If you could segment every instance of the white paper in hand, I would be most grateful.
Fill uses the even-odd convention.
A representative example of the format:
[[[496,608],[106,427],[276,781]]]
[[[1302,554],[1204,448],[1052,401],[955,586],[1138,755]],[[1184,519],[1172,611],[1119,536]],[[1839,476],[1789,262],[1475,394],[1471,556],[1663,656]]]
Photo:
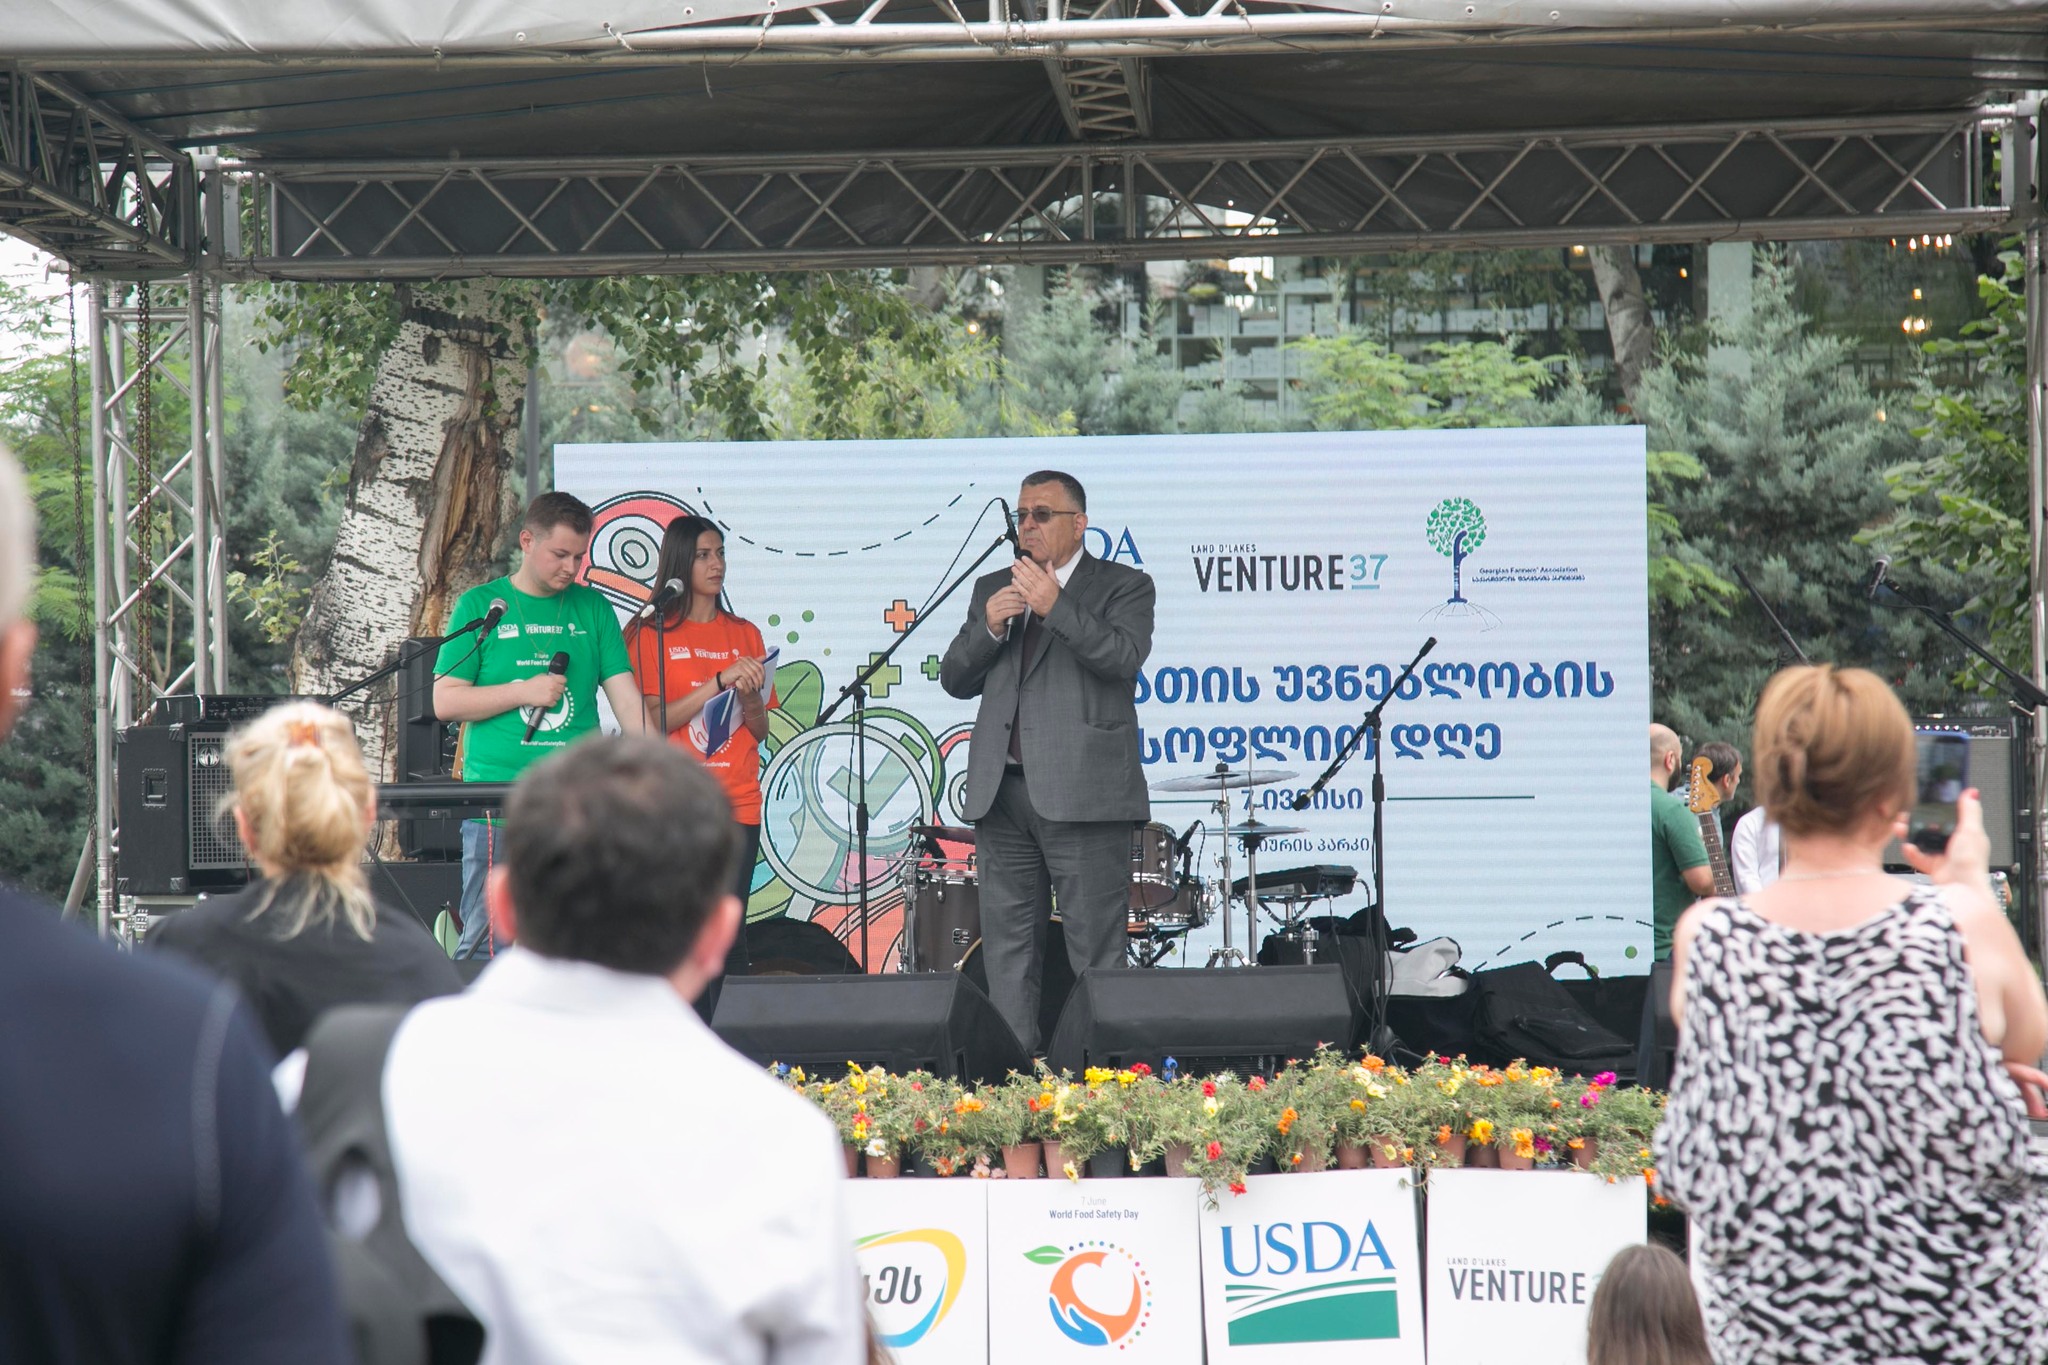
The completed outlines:
[[[740,693],[734,686],[728,686],[711,699],[690,724],[689,731],[692,742],[700,754],[709,757],[716,755],[736,732],[744,728]],[[780,649],[770,648],[764,659],[764,680],[759,695],[764,701],[773,695],[774,676]]]

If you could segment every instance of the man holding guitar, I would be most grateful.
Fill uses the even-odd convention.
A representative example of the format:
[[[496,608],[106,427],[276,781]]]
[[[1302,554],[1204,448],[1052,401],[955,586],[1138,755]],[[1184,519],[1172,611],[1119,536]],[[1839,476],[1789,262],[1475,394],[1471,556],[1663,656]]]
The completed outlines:
[[[1654,722],[1650,727],[1651,820],[1654,963],[1643,1012],[1637,1067],[1637,1083],[1661,1088],[1668,1083],[1671,1054],[1675,1047],[1675,1027],[1670,1014],[1672,932],[1681,914],[1697,899],[1715,893],[1715,877],[1701,833],[1701,825],[1684,802],[1669,791],[1670,781],[1678,769],[1682,745],[1676,732]]]
[[[1742,761],[1739,753],[1731,744],[1715,741],[1700,745],[1690,768],[1687,805],[1698,821],[1702,841],[1707,852],[1713,883],[1713,895],[1733,896],[1740,891],[1718,807],[1732,799],[1742,776]]]

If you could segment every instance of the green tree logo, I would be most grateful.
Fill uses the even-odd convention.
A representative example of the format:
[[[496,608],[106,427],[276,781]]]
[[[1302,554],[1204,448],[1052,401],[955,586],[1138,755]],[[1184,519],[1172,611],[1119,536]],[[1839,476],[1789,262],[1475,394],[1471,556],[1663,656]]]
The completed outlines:
[[[1447,600],[1451,603],[1466,603],[1462,593],[1462,565],[1464,558],[1484,544],[1487,530],[1485,518],[1479,507],[1468,498],[1455,497],[1443,500],[1430,512],[1425,529],[1426,540],[1437,552],[1450,558],[1453,566],[1453,595]]]

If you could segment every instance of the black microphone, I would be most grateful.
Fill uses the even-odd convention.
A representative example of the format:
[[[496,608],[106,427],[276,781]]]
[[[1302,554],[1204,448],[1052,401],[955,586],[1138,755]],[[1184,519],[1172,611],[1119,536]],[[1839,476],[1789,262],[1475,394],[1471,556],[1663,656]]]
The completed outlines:
[[[496,626],[509,609],[504,599],[495,597],[490,603],[485,615],[464,624],[449,634],[448,639],[452,640],[473,631],[478,631],[487,634]]]
[[[570,660],[567,651],[558,651],[551,659],[547,671],[550,675],[561,676],[566,674]],[[525,742],[532,742],[549,708],[535,707],[531,708],[532,714],[525,736]]]
[[[1010,507],[1005,500],[998,498],[999,506],[1003,509],[1004,519],[1004,538],[1010,542],[1015,558],[1025,558],[1027,553],[1023,548],[1019,539],[1016,520]]]
[[[671,578],[665,582],[655,594],[633,618],[637,621],[645,621],[663,610],[671,603],[686,592],[686,586],[680,578]]]
[[[1182,855],[1186,854],[1195,833],[1201,828],[1202,821],[1199,817],[1184,833],[1175,840],[1176,853]]]
[[[1872,579],[1867,590],[1867,598],[1875,600],[1879,591],[1886,585],[1887,573],[1891,562],[1888,557],[1880,557],[1877,561]]]

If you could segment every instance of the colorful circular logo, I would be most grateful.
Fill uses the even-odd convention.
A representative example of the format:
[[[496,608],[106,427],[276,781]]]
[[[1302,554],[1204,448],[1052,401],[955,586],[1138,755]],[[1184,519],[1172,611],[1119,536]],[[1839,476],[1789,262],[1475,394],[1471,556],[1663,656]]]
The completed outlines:
[[[1108,1242],[1089,1242],[1070,1247],[1052,1274],[1049,1290],[1049,1309],[1062,1334],[1080,1345],[1124,1348],[1149,1323],[1152,1295],[1150,1280],[1139,1261],[1125,1249]]]

